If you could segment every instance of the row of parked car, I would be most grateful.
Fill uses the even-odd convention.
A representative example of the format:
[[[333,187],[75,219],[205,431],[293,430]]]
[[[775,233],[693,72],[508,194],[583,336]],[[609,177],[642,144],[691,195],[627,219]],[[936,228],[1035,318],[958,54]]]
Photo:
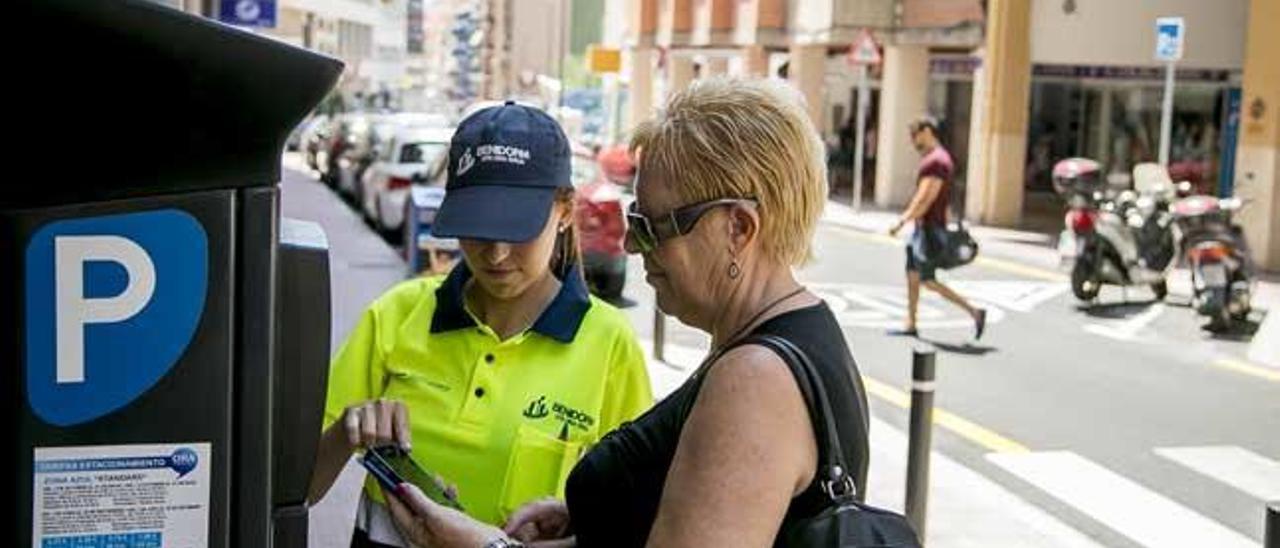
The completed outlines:
[[[425,253],[431,258],[439,255],[440,240],[430,236],[429,224],[434,214],[417,210],[438,205],[438,198],[425,205],[416,197],[441,195],[446,183],[449,142],[455,129],[446,116],[416,113],[347,113],[332,117],[318,115],[303,122],[290,138],[288,147],[302,154],[306,163],[320,179],[353,206],[369,224],[393,244],[402,244],[410,265],[422,265],[421,270],[442,270],[441,265],[414,259],[414,253]],[[584,273],[593,292],[608,301],[621,302],[626,275],[626,257],[623,248],[625,205],[631,201],[631,185],[635,167],[624,147],[598,149],[577,144],[573,148],[573,181],[576,191],[575,214],[584,261]]]

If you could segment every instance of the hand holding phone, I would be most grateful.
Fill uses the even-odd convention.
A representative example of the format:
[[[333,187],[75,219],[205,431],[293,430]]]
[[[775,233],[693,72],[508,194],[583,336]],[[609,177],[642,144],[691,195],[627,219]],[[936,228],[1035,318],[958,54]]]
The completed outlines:
[[[464,511],[461,505],[453,495],[445,489],[438,476],[429,472],[412,459],[408,452],[397,446],[381,446],[366,451],[360,460],[380,484],[389,492],[398,493],[402,483],[408,482],[418,487],[428,498],[437,503],[460,511]]]

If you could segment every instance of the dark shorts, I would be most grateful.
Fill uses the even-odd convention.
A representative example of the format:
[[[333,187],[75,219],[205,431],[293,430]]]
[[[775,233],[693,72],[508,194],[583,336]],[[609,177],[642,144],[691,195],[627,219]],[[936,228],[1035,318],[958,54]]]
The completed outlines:
[[[926,225],[921,225],[916,228],[906,246],[906,271],[911,272],[918,272],[921,280],[925,282],[936,280],[937,258],[944,248],[945,228]]]

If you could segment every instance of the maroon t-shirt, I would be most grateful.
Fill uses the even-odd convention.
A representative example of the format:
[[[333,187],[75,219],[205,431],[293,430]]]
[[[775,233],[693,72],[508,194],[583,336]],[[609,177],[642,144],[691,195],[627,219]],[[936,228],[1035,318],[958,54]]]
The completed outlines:
[[[941,189],[921,220],[924,224],[934,226],[945,226],[947,219],[947,209],[950,203],[950,189],[954,174],[954,164],[950,154],[946,149],[939,145],[924,156],[920,163],[917,174],[917,185],[926,177],[936,177],[942,181]]]

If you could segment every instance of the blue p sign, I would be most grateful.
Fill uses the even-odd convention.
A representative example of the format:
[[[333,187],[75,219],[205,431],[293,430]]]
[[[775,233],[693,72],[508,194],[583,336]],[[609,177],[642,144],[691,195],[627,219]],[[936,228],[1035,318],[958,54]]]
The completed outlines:
[[[208,244],[206,232],[192,215],[173,209],[67,220],[50,223],[34,233],[26,248],[26,364],[28,400],[37,417],[60,427],[78,424],[109,414],[141,396],[168,372],[189,344],[203,311],[207,281]]]

